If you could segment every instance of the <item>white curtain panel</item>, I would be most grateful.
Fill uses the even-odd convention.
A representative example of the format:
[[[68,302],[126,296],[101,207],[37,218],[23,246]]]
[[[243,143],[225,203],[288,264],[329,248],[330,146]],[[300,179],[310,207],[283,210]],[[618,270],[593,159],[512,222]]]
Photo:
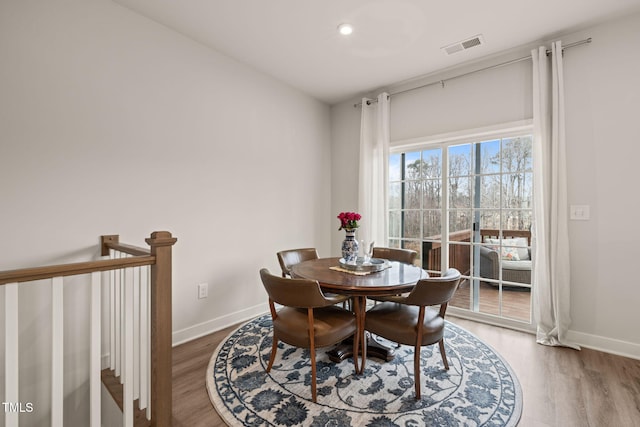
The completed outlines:
[[[542,47],[532,50],[533,67],[534,165],[534,207],[533,246],[535,251],[533,275],[534,281],[534,313],[537,324],[537,342],[544,345],[565,346],[580,349],[577,345],[567,340],[566,335],[571,322],[570,313],[570,258],[568,232],[568,220],[566,162],[562,51],[561,41],[552,43],[550,67],[546,47]]]
[[[375,246],[387,246],[388,242],[387,235],[387,175],[389,144],[389,95],[385,92],[377,96],[377,102],[364,98],[362,104],[359,168],[359,190],[358,209],[362,217],[358,234],[358,238],[367,242],[375,242]]]

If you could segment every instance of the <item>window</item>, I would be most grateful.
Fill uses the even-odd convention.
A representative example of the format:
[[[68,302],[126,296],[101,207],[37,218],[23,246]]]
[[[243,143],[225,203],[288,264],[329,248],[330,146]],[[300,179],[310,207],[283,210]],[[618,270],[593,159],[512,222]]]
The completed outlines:
[[[515,131],[497,131],[478,139],[468,136],[450,138],[446,141],[425,142],[392,149],[389,160],[389,246],[416,249],[421,266],[434,276],[449,267],[458,268],[465,278],[451,306],[490,316],[495,316],[521,322],[531,323],[531,272],[532,268],[531,241],[533,182],[532,136],[530,128],[522,128]]]

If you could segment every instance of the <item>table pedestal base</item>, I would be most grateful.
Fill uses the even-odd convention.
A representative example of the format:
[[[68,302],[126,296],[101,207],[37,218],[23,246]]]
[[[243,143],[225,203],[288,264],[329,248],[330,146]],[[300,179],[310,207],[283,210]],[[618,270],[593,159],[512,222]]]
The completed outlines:
[[[366,349],[367,357],[373,357],[389,362],[395,357],[395,350],[384,345],[375,340],[375,339],[371,334],[367,333],[367,347]],[[335,363],[339,363],[344,360],[353,356],[353,338],[348,338],[348,339],[339,344],[331,350],[327,351],[330,360]]]

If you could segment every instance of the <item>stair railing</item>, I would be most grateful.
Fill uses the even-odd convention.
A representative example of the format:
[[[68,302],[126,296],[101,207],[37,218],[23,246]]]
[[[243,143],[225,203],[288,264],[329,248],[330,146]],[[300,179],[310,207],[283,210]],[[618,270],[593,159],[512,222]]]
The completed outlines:
[[[172,343],[171,339],[172,329],[172,247],[176,241],[168,231],[153,232],[146,240],[150,250],[120,243],[117,235],[101,236],[101,252],[103,259],[92,261],[13,270],[0,272],[0,283],[5,293],[4,321],[5,325],[5,396],[4,401],[5,427],[17,427],[19,414],[33,410],[28,402],[19,402],[19,350],[18,317],[19,307],[18,288],[21,283],[50,279],[52,309],[51,388],[51,427],[64,426],[64,377],[63,278],[69,276],[90,275],[91,294],[90,327],[90,376],[89,380],[90,400],[90,427],[101,426],[101,380],[114,397],[119,394],[103,380],[118,365],[117,376],[121,382],[120,401],[116,400],[123,413],[123,426],[143,425],[170,426],[172,418]],[[110,367],[102,371],[101,338],[102,272],[109,272],[110,318]],[[138,402],[139,410],[144,410],[144,417],[138,416],[134,410],[134,400]]]

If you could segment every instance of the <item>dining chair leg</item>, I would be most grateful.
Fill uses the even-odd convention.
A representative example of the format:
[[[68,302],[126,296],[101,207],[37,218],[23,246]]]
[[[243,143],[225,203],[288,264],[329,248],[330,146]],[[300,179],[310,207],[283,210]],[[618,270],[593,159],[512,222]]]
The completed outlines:
[[[311,386],[312,396],[312,400],[315,404],[317,401],[316,378],[316,357],[314,345],[310,350],[311,365],[312,377]]]
[[[307,308],[308,316],[309,339],[310,349],[309,347],[311,363],[312,379],[311,390],[312,388],[312,400],[315,404],[317,402],[316,379],[316,359],[315,342],[315,338],[314,329],[315,331],[313,308]]]
[[[354,334],[353,341],[353,350],[352,348],[353,356],[354,370],[355,374],[359,374],[359,358],[358,354],[359,350],[359,335],[357,332]]]
[[[363,329],[361,336],[361,340],[360,338],[361,344],[360,343],[361,349],[361,355],[362,357],[360,366],[360,370],[359,374],[363,375],[365,368],[366,363],[367,347],[367,341],[366,334]]]
[[[353,347],[352,349],[355,374],[359,374],[359,364],[358,357],[359,359],[360,341],[360,336],[361,320],[359,314],[359,310],[360,306],[358,298],[354,298],[354,310],[356,318],[356,330],[353,337]]]
[[[271,351],[270,358],[266,371],[268,373],[269,373],[274,363],[278,345],[278,340],[274,333],[272,340],[272,347]]]
[[[362,358],[361,361],[359,374],[363,374],[365,367],[366,363],[367,347],[367,342],[365,328],[366,304],[366,297],[356,297],[355,299],[357,302],[356,306],[357,308],[356,315],[358,319],[358,327],[357,334],[359,334],[360,348],[358,349]]]
[[[414,372],[415,394],[415,400],[421,400],[420,385],[420,378],[421,374],[420,369],[420,355],[421,347],[418,343],[414,348]]]
[[[446,355],[444,343],[444,338],[442,338],[439,342],[439,347],[444,366],[446,370],[449,370],[449,366]]]

